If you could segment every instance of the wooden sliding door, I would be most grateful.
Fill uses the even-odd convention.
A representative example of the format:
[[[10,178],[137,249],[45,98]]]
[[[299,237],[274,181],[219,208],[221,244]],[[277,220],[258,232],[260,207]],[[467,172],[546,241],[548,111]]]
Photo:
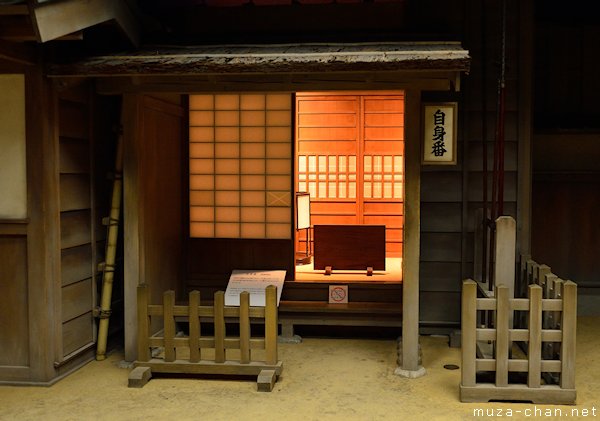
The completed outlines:
[[[301,93],[296,96],[296,190],[309,192],[311,196],[311,224],[381,224],[386,226],[386,253],[388,257],[402,257],[403,199],[404,101],[403,93],[385,94],[362,93],[340,94]],[[299,233],[297,241],[298,250],[304,250],[306,239],[303,233]]]

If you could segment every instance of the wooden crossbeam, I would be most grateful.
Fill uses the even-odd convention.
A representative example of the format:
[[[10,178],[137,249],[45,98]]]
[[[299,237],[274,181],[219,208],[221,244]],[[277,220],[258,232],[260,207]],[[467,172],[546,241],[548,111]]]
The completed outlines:
[[[115,21],[134,47],[139,45],[140,35],[139,25],[137,21],[126,2],[119,0],[66,0],[58,2],[53,2],[32,6],[31,15],[39,42],[45,42],[57,39],[69,34],[77,32],[98,24],[111,21]]]

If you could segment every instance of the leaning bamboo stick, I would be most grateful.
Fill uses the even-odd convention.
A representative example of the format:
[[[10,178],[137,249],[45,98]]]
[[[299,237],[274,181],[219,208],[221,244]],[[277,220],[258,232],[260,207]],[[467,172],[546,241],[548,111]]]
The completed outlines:
[[[121,132],[118,138],[115,165],[114,181],[112,194],[110,215],[108,219],[108,236],[107,240],[105,261],[103,269],[103,274],[101,300],[99,315],[98,341],[97,346],[96,359],[101,361],[105,359],[110,314],[111,310],[112,288],[114,277],[119,220],[120,215],[122,188],[123,136]]]

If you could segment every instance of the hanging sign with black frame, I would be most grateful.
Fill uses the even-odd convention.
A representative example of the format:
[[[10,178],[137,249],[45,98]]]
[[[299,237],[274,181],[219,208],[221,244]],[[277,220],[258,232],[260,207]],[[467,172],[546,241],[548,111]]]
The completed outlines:
[[[422,164],[427,165],[456,165],[457,161],[457,102],[441,102],[437,103],[423,103],[423,137]]]

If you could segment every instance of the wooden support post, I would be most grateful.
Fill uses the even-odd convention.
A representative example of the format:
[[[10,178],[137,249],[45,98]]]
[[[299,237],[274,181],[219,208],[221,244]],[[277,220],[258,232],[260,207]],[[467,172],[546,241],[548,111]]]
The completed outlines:
[[[462,293],[461,323],[462,361],[461,386],[468,387],[474,387],[476,383],[476,322],[477,304],[476,300],[477,296],[477,285],[474,281],[469,279],[463,282]]]
[[[494,279],[495,285],[506,285],[509,289],[509,297],[514,298],[515,283],[516,251],[515,247],[516,241],[516,222],[512,217],[502,216],[496,220],[496,234]]]
[[[527,284],[530,284],[535,283],[534,276],[534,266],[538,264],[532,260],[530,259],[526,261],[526,268]]]
[[[544,292],[547,291],[546,279],[546,275],[551,273],[551,271],[550,267],[544,264],[542,264],[537,266],[537,272],[538,270],[537,276],[538,282],[536,283],[542,287]],[[543,298],[548,298],[546,294]]]
[[[215,350],[215,362],[220,363],[225,362],[225,330],[224,307],[224,291],[217,291],[214,295],[214,328]]]
[[[520,296],[524,296],[527,289],[528,283],[528,271],[527,262],[532,258],[528,255],[520,255],[520,270],[518,278],[518,282],[520,286]]]
[[[561,388],[566,389],[575,389],[575,362],[576,340],[576,322],[577,300],[577,288],[576,284],[570,281],[566,281],[563,286],[563,299],[562,320],[561,327],[562,331],[561,358]]]
[[[199,339],[201,334],[200,329],[199,311],[200,299],[200,291],[193,291],[189,293],[189,312],[188,316],[189,328],[189,340],[190,358],[190,362],[195,363],[200,361],[200,350]]]
[[[242,364],[246,364],[250,362],[250,329],[249,306],[249,293],[245,291],[240,294],[240,314],[239,318],[240,340],[240,361]]]
[[[277,364],[278,357],[277,340],[278,331],[277,310],[277,287],[272,285],[271,285],[266,288],[265,295],[266,293],[265,312],[265,341],[266,363],[270,365],[273,365]]]
[[[148,301],[148,286],[144,284],[137,287],[137,311],[138,315],[137,344],[138,352],[137,361],[149,361],[150,357],[149,338],[149,330]]]
[[[542,288],[537,285],[529,285],[529,323],[528,327],[529,331],[528,358],[529,362],[528,373],[528,386],[531,388],[539,388],[541,381],[541,348],[542,342],[541,338],[542,330]]]
[[[508,376],[509,340],[509,323],[510,309],[509,296],[510,292],[509,287],[502,285],[496,285],[496,292],[496,344],[495,354],[496,364],[496,387],[504,387],[508,386]]]
[[[165,362],[171,362],[175,361],[176,356],[174,343],[175,333],[174,305],[175,303],[175,292],[172,290],[168,290],[163,294],[163,299],[164,343],[164,358]]]

